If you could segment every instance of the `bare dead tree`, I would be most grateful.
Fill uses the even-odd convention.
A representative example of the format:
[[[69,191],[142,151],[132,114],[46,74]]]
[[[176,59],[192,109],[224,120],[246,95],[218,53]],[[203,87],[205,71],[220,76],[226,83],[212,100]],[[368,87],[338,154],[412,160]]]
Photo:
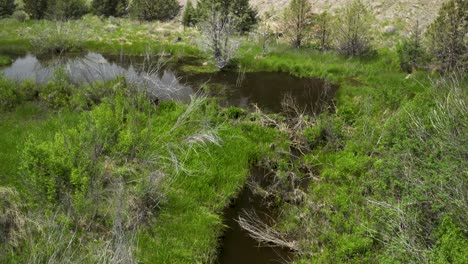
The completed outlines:
[[[233,37],[236,32],[236,20],[232,14],[228,10],[228,12],[216,4],[213,4],[209,7],[205,21],[200,24],[207,49],[213,54],[216,64],[219,69],[225,68],[234,56],[239,45],[233,41]]]

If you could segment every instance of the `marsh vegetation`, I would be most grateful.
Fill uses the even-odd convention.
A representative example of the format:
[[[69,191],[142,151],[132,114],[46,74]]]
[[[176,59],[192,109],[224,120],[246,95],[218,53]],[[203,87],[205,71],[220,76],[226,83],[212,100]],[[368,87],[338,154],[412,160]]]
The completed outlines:
[[[448,0],[441,8],[436,19],[425,28],[416,17],[411,25],[376,20],[372,9],[362,1],[354,0],[338,9],[316,13],[312,1],[294,0],[281,12],[257,12],[247,0],[202,0],[181,6],[176,0],[100,1],[66,0],[0,1],[0,263],[272,263],[466,263],[468,259],[467,127],[468,5],[464,0]]]

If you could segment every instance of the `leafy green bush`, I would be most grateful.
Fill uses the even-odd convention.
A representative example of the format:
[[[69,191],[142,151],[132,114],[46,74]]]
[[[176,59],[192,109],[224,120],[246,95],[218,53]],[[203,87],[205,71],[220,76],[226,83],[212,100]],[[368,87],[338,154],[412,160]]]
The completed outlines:
[[[257,15],[257,11],[250,5],[249,1],[245,0],[201,0],[197,2],[196,13],[196,23],[205,22],[210,19],[210,15],[214,11],[221,11],[222,17],[230,16],[230,23],[235,27],[238,32],[242,33],[250,31],[255,25],[258,21]]]
[[[16,90],[14,84],[10,81],[4,78],[0,77],[0,109],[4,110],[8,110],[13,108],[17,103],[18,99],[17,95],[15,91]]]
[[[102,15],[108,17],[110,16],[119,17],[123,16],[127,14],[128,2],[127,0],[115,0],[111,1],[107,0],[93,0],[91,5],[94,13],[98,15]]]
[[[29,15],[23,10],[18,10],[16,11],[12,14],[12,16],[13,18],[20,22],[24,22],[29,19]]]
[[[177,0],[133,0],[130,6],[130,11],[133,17],[137,18],[137,19],[149,21],[154,20],[159,20],[163,21],[172,19],[178,14],[180,10],[180,6]]]
[[[337,18],[336,25],[337,29],[335,30],[336,44],[338,51],[347,56],[359,56],[369,54],[372,50],[370,30],[373,18],[369,8],[360,0],[354,0],[344,6],[338,13],[336,17]]]
[[[466,37],[468,33],[468,2],[464,0],[451,0],[443,4],[436,19],[429,27],[426,33],[429,44],[429,51],[436,59],[442,71],[451,71],[456,70],[464,73],[468,67],[468,45]]]
[[[76,50],[81,48],[82,43],[83,33],[80,28],[73,28],[71,22],[55,22],[49,27],[41,32],[32,32],[29,41],[36,53],[42,54],[46,53],[61,54],[64,52]]]
[[[45,18],[46,15],[48,10],[48,4],[49,0],[23,0],[24,4],[25,11],[29,14],[30,14],[33,19],[41,19]]]
[[[86,0],[49,0],[48,4],[47,15],[50,18],[57,20],[65,21],[71,19],[77,19],[88,13],[88,6]]]
[[[422,66],[423,61],[424,57],[424,49],[422,45],[422,41],[421,30],[418,21],[411,31],[409,36],[401,40],[397,45],[396,49],[399,56],[400,66],[401,69],[409,73],[418,68]]]
[[[75,88],[71,82],[70,78],[66,72],[62,69],[63,70],[57,70],[54,74],[53,80],[49,82],[43,87],[41,88],[39,96],[40,96],[41,100],[45,102],[50,108],[55,109],[65,108],[69,106],[73,91]]]
[[[16,8],[16,5],[15,0],[0,0],[0,18],[3,18],[12,15]]]
[[[194,26],[197,22],[197,18],[196,9],[195,9],[191,0],[189,0],[186,5],[182,16],[182,23],[185,27],[189,27]]]

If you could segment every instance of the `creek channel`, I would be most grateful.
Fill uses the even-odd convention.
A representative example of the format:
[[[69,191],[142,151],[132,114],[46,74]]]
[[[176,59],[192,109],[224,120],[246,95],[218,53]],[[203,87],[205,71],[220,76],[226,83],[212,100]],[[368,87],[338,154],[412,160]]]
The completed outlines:
[[[0,73],[7,78],[19,81],[31,80],[40,83],[45,83],[53,78],[54,74],[58,69],[63,69],[74,83],[80,83],[111,80],[121,76],[125,77],[128,82],[144,87],[161,100],[176,100],[184,102],[189,102],[191,96],[204,90],[200,87],[210,87],[209,93],[215,93],[221,106],[233,106],[249,109],[254,103],[265,112],[278,113],[282,111],[282,102],[286,95],[294,99],[296,106],[309,114],[318,114],[324,105],[329,105],[335,96],[337,87],[317,78],[298,78],[285,73],[259,72],[252,73],[248,72],[231,71],[212,73],[188,73],[181,70],[184,64],[158,63],[159,58],[126,56],[110,56],[89,52],[81,54],[68,54],[56,57],[39,58],[30,54],[17,58],[10,66],[0,69]],[[285,249],[262,246],[252,238],[238,225],[237,218],[245,211],[252,211],[261,216],[274,216],[274,212],[269,211],[246,186],[236,199],[224,212],[226,230],[220,240],[219,254],[216,263],[224,264],[235,263],[249,264],[276,263],[286,263],[293,258],[293,253]],[[251,171],[251,178],[260,178],[265,177],[265,170],[255,167]]]

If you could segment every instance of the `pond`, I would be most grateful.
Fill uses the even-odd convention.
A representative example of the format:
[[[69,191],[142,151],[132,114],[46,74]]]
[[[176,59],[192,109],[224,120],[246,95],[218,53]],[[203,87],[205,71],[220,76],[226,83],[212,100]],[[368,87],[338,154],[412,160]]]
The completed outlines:
[[[298,108],[306,113],[315,114],[322,111],[323,107],[330,106],[337,91],[337,87],[317,78],[298,78],[285,73],[258,72],[252,73],[248,72],[188,73],[181,70],[181,64],[161,63],[160,59],[153,57],[110,56],[91,52],[83,54],[67,54],[67,56],[40,58],[33,55],[27,55],[16,59],[13,64],[0,70],[5,77],[19,81],[32,80],[41,83],[45,83],[52,79],[57,69],[63,69],[74,83],[81,83],[111,80],[123,75],[128,82],[144,88],[162,100],[173,100],[188,101],[193,94],[203,92],[219,98],[219,103],[224,106],[234,106],[250,109],[254,103],[264,111],[278,113],[282,111],[282,103],[285,97],[292,98]],[[239,216],[246,211],[253,211],[265,221],[276,213],[263,208],[258,198],[246,186],[234,203],[224,211],[224,217],[227,228],[220,240],[219,256],[215,263],[284,263],[290,261],[294,255],[286,249],[267,247],[261,245],[253,239],[239,225],[237,221]],[[260,178],[264,177],[265,170],[252,169],[252,177]]]
[[[317,78],[298,78],[285,73],[258,72],[250,73],[232,71],[213,73],[191,74],[179,70],[181,65],[175,64],[162,63],[160,59],[149,57],[115,56],[106,56],[96,53],[90,52],[83,54],[78,54],[43,58],[39,58],[33,55],[27,55],[16,59],[12,65],[3,69],[3,74],[8,78],[20,81],[29,79],[40,83],[44,83],[52,79],[55,71],[60,68],[68,73],[74,83],[86,82],[103,81],[114,79],[119,76],[124,76],[129,82],[145,88],[162,100],[175,100],[186,101],[190,100],[190,96],[202,90],[206,90],[220,98],[220,104],[224,106],[235,106],[249,109],[254,103],[266,112],[282,112],[281,104],[286,95],[294,99],[295,103],[302,112],[313,113],[320,112],[323,106],[331,103],[335,95],[337,87]]]

